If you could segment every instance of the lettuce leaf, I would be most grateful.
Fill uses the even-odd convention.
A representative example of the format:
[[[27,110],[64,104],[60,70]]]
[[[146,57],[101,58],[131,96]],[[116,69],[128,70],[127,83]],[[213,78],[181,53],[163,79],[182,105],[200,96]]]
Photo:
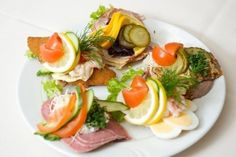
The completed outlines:
[[[43,89],[46,94],[48,98],[51,98],[57,95],[60,95],[62,93],[63,87],[61,85],[57,84],[55,80],[47,80],[41,83],[43,84]]]
[[[136,76],[138,75],[140,76],[145,72],[141,69],[136,69],[138,70],[133,69],[129,69],[128,71],[124,73],[125,74],[121,77],[120,81],[118,78],[113,78],[110,80],[109,81],[107,87],[109,93],[110,93],[107,98],[107,100],[114,101],[116,101],[118,95],[121,90],[127,87],[127,82],[131,80]]]
[[[38,135],[42,136],[45,140],[52,141],[59,141],[61,138],[59,136],[52,134],[44,134],[37,132],[35,132],[34,135]]]
[[[36,75],[39,76],[45,76],[50,75],[54,72],[49,71],[45,69],[41,69],[37,71]]]
[[[100,5],[98,9],[90,14],[90,18],[93,20],[96,20],[100,18],[100,17],[109,9],[104,6],[104,5]]]
[[[28,59],[33,60],[31,59],[36,59],[37,57],[37,55],[32,52],[33,51],[27,50],[25,54],[26,57],[28,57]]]

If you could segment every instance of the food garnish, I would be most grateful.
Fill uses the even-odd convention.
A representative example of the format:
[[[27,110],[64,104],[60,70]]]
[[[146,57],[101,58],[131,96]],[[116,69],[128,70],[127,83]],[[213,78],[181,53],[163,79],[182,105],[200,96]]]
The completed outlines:
[[[135,76],[133,80],[130,87],[132,88],[130,89],[123,89],[122,92],[125,102],[129,107],[133,108],[138,106],[143,100],[147,95],[148,91],[148,88],[145,82],[145,79],[140,76]]]
[[[120,80],[116,78],[110,80],[107,85],[108,92],[110,93],[107,98],[107,100],[117,101],[116,100],[116,99],[118,95],[121,90],[127,87],[127,82],[133,79],[134,77],[139,75],[139,76],[143,74],[143,70],[139,69],[137,70],[133,69],[129,69],[128,71],[124,73],[124,74],[121,78]]]
[[[200,97],[207,93],[212,85],[212,81],[222,75],[222,71],[219,64],[212,54],[200,48],[185,48],[183,43],[173,42],[166,43],[164,46],[159,46],[158,43],[152,43],[149,31],[143,22],[142,16],[130,11],[111,7],[107,8],[101,5],[97,11],[91,13],[90,17],[91,21],[79,35],[71,31],[59,33],[55,33],[50,37],[28,37],[28,43],[29,51],[27,51],[27,57],[37,59],[44,68],[38,71],[35,75],[44,77],[42,83],[43,89],[47,98],[44,102],[41,109],[43,120],[37,124],[37,132],[34,134],[42,136],[45,140],[54,141],[62,140],[78,152],[88,152],[115,140],[126,139],[130,139],[129,135],[119,123],[125,120],[131,124],[148,127],[158,138],[165,139],[177,138],[183,130],[194,130],[199,124],[199,120],[195,112],[198,107],[191,100],[195,98]],[[106,100],[100,100],[92,88],[86,88],[97,85],[106,85],[108,95]],[[142,69],[131,67],[125,71],[122,68],[129,63],[141,60],[148,56],[142,63]],[[108,66],[114,66],[117,70],[121,69],[121,77],[116,77],[116,73]],[[205,94],[198,94],[203,86],[208,88],[200,92]]]
[[[63,87],[54,80],[47,80],[42,82],[43,88],[44,91],[48,98],[51,98],[57,95],[60,95],[62,93]]]
[[[179,43],[171,42],[173,43],[168,43],[165,45],[165,49],[161,48],[160,46],[156,46],[154,47],[152,52],[152,56],[155,62],[161,66],[169,66],[173,64],[173,62],[174,64],[177,58],[176,54],[178,50],[179,49],[183,47],[183,44]]]

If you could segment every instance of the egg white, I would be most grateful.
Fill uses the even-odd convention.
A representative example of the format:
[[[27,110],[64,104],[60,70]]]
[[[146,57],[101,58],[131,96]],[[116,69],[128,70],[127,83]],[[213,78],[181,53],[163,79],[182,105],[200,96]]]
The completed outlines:
[[[161,139],[171,139],[176,137],[179,136],[182,130],[178,128],[172,126],[162,121],[163,122],[160,122],[156,124],[150,126],[151,131],[152,131],[155,136]]]
[[[192,130],[196,128],[199,124],[199,120],[197,116],[191,111],[188,111],[181,113],[182,114],[178,117],[173,117],[173,116],[166,118],[163,119],[164,122],[176,128],[178,128],[184,130]],[[190,121],[190,124],[187,123]]]

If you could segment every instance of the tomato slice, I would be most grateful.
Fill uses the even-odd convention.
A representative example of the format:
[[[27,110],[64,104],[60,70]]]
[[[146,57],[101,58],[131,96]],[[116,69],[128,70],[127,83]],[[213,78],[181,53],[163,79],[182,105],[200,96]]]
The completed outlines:
[[[148,86],[146,84],[145,80],[140,76],[136,76],[133,80],[131,84],[131,89],[126,89],[122,90],[122,92],[125,102],[129,107],[133,108],[138,106],[145,98],[148,93]]]
[[[159,46],[155,46],[153,49],[152,54],[152,56],[155,62],[159,65],[164,66],[168,66],[172,64],[176,61],[176,56],[174,56],[168,53],[160,47]]]
[[[155,62],[160,65],[163,66],[168,66],[172,64],[176,61],[177,55],[176,57],[176,53],[178,49],[183,47],[183,44],[182,43],[174,42],[169,42],[171,43],[167,43],[164,47],[165,49],[160,48],[162,47],[156,46],[154,47],[152,52],[152,56]]]
[[[85,91],[85,89],[83,85],[80,85],[81,89],[82,102],[82,106],[78,115],[71,121],[62,128],[59,130],[53,133],[53,134],[58,136],[62,138],[65,138],[75,135],[77,131],[81,128],[82,128],[82,127],[86,120],[87,116],[87,97]]]
[[[62,45],[62,41],[58,34],[58,33],[55,32],[49,39],[47,43],[45,44],[46,46],[46,48],[53,49],[62,49],[63,48]]]
[[[45,133],[50,133],[55,131],[59,129],[65,124],[66,124],[72,115],[74,108],[76,104],[76,95],[74,94],[72,94],[69,101],[68,105],[53,112],[53,114],[49,116],[49,118],[46,124],[44,123],[39,123],[37,126],[40,132]]]
[[[182,43],[174,42],[169,42],[171,43],[167,43],[165,46],[165,50],[170,54],[174,56],[175,56],[178,49],[183,47],[183,44]]]
[[[41,45],[40,48],[40,57],[43,61],[47,62],[52,63],[56,61],[61,58],[64,54],[63,45],[62,41],[58,34],[59,33],[54,33],[49,39],[47,42],[47,43]]]

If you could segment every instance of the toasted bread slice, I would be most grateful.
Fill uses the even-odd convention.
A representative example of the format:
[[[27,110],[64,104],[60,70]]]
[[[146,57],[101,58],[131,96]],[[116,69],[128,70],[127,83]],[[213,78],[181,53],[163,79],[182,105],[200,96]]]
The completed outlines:
[[[112,78],[115,78],[116,77],[116,73],[112,70],[106,67],[105,67],[101,69],[94,69],[94,71],[91,77],[86,81],[79,80],[77,81],[68,83],[61,81],[63,85],[71,85],[76,86],[80,84],[82,84],[87,87],[92,86],[107,85],[108,81]]]
[[[47,42],[49,38],[50,37],[28,37],[27,40],[28,46],[31,52],[37,56],[38,57],[39,57],[40,51],[40,45],[41,45]]]

